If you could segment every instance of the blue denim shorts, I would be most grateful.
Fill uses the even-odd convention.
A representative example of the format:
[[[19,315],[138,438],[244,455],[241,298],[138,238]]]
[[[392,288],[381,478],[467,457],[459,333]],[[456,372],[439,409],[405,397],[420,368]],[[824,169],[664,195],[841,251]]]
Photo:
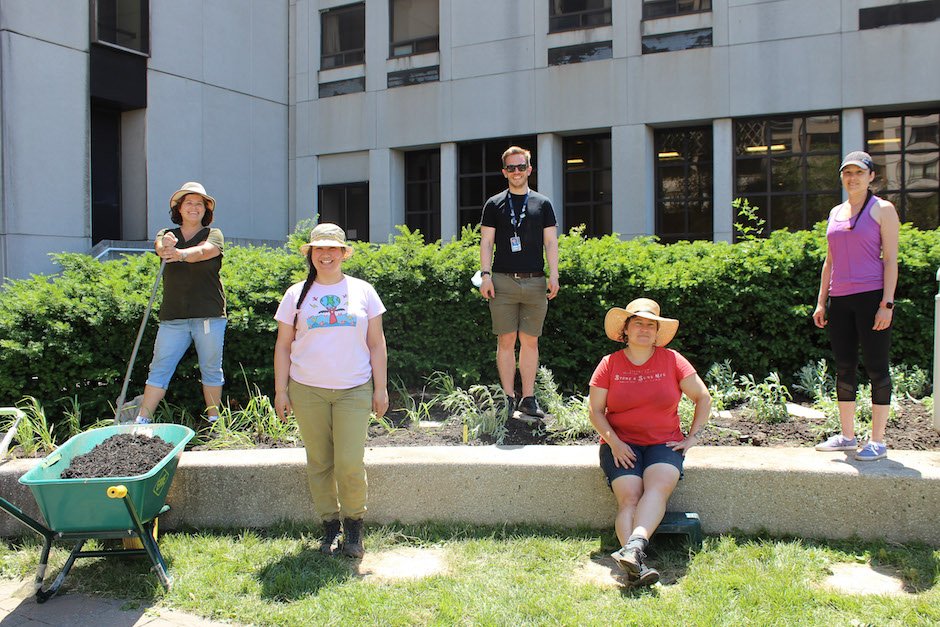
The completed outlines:
[[[195,343],[201,374],[202,384],[206,386],[221,386],[225,383],[222,368],[222,356],[225,330],[227,325],[227,318],[199,318],[164,321],[160,323],[154,346],[153,358],[150,367],[147,385],[166,389],[181,359],[191,344]]]
[[[636,456],[633,468],[619,467],[615,465],[611,448],[607,443],[603,443],[599,450],[600,465],[605,474],[610,487],[614,479],[624,476],[636,476],[641,477],[646,468],[657,463],[664,463],[674,466],[679,470],[681,479],[683,472],[683,465],[684,457],[681,452],[675,451],[665,444],[642,446],[633,444],[629,445]]]

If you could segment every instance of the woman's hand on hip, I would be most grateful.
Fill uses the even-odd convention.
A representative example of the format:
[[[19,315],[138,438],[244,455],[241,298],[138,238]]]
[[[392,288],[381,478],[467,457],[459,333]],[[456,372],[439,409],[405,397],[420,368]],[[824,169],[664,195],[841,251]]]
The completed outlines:
[[[684,453],[698,443],[698,438],[697,434],[690,434],[681,441],[670,441],[665,444],[674,451],[680,451]]]
[[[625,468],[633,468],[636,460],[636,456],[629,445],[619,440],[607,443],[611,449],[615,466]]]
[[[286,421],[289,415],[293,412],[291,403],[287,391],[276,392],[274,403],[276,413],[282,422]]]
[[[387,389],[377,389],[373,391],[372,409],[377,417],[383,417],[389,406],[389,398]]]

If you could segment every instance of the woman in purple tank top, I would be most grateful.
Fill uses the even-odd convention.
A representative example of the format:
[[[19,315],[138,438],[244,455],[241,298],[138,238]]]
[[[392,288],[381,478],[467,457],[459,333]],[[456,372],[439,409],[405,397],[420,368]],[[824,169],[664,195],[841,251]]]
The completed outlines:
[[[836,370],[836,383],[841,432],[815,447],[818,451],[854,451],[856,460],[871,461],[884,458],[887,451],[884,438],[889,412],[892,387],[889,369],[889,357],[895,292],[898,276],[898,255],[899,217],[893,204],[872,194],[869,187],[875,176],[871,157],[866,152],[854,151],[845,156],[840,168],[841,180],[849,200],[834,207],[829,216],[827,230],[827,255],[822,268],[819,290],[813,320],[818,328],[828,327]],[[855,432],[856,392],[860,346],[862,361],[871,382],[872,406],[872,428],[869,442],[859,450]]]

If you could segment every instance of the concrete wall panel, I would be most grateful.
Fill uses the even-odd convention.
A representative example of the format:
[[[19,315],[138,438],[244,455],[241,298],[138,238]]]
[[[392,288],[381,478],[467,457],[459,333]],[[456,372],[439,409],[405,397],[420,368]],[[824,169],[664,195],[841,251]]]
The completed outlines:
[[[23,235],[48,235],[89,238],[89,200],[90,194],[88,150],[88,57],[84,52],[5,31],[0,33],[0,49],[2,92],[3,203],[8,237]]]
[[[728,69],[728,48],[709,48],[667,53],[648,54],[627,59],[627,123],[669,123],[705,119],[725,115],[731,105],[730,80]]]
[[[901,103],[937,102],[940,98],[940,71],[935,60],[940,59],[940,21],[929,24],[915,24],[902,27],[882,28],[846,33],[841,40],[841,86],[845,106],[853,107],[866,106],[879,106]]]
[[[490,42],[522,36],[532,36],[537,29],[544,29],[545,25],[535,25],[533,19],[533,3],[542,0],[514,0],[510,2],[503,0],[476,0],[472,2],[460,1],[451,1],[450,6],[452,34],[451,44],[455,48],[485,42]]]
[[[780,0],[773,2],[763,2],[742,4],[733,3],[728,12],[730,45],[788,39],[827,34],[839,33],[842,25],[842,8],[838,2],[820,2],[816,0]]]
[[[0,30],[8,30],[24,36],[81,50],[87,51],[89,46],[89,2],[81,1],[64,2],[60,0],[1,0],[0,5]]]

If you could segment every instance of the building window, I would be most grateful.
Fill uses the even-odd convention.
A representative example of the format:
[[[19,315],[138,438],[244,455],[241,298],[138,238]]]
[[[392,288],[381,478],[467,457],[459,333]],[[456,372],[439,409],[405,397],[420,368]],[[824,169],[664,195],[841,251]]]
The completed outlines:
[[[319,187],[319,223],[334,223],[345,229],[348,240],[369,241],[369,191],[368,182],[357,182],[344,184],[324,185]]]
[[[683,240],[713,240],[713,158],[712,127],[702,127],[659,129],[654,130],[655,159],[654,164],[656,186],[655,195],[656,221],[656,234],[662,243],[672,243]]]
[[[859,9],[859,30],[878,28],[886,26],[929,22],[940,20],[940,0],[923,0],[919,1],[888,4],[882,6]]]
[[[559,65],[592,61],[608,59],[612,58],[612,40],[552,48],[548,49],[548,65]]]
[[[360,3],[323,11],[321,15],[321,70],[353,65],[364,63],[365,41],[365,3]]]
[[[416,68],[387,73],[387,87],[392,88],[419,84],[429,82],[435,82],[439,80],[439,65],[428,67]]]
[[[502,153],[511,146],[516,145],[530,151],[533,170],[528,182],[530,188],[537,189],[537,140],[535,136],[525,136],[464,143],[459,145],[458,152],[458,214],[459,226],[475,226],[481,222],[483,204],[488,198],[508,188],[506,180],[502,173]]]
[[[323,98],[354,93],[365,92],[365,77],[357,77],[355,78],[342,80],[323,83],[318,84],[318,97]]]
[[[652,35],[643,35],[642,40],[642,54],[647,54],[685,50],[712,46],[712,28],[703,28],[686,31]]]
[[[149,0],[92,0],[93,30],[91,41],[110,44],[149,55]]]
[[[564,138],[563,149],[565,158],[564,173],[564,224],[569,228],[583,224],[585,228],[584,235],[588,237],[598,237],[612,233],[612,199],[611,134],[596,135]]]
[[[396,57],[438,51],[439,47],[439,0],[390,0],[390,57]]]
[[[766,221],[765,231],[787,228],[794,230],[808,229],[818,222],[827,218],[830,209],[841,201],[841,185],[838,175],[841,153],[840,117],[837,113],[796,117],[782,117],[735,120],[735,195],[749,200],[750,204],[759,207],[758,215]]]
[[[911,222],[915,227],[926,230],[940,226],[940,116],[940,109],[929,112],[906,113],[889,115],[872,115],[867,117],[867,148],[874,162],[876,175],[875,186],[879,195],[892,202],[897,208],[902,221]]]
[[[413,231],[420,231],[424,236],[426,242],[434,242],[441,238],[441,194],[440,171],[440,149],[405,152],[405,224]]]
[[[650,19],[702,12],[711,11],[712,5],[711,0],[643,0],[643,19]]]
[[[549,0],[549,33],[571,30],[589,28],[608,25],[612,24],[611,0]]]

